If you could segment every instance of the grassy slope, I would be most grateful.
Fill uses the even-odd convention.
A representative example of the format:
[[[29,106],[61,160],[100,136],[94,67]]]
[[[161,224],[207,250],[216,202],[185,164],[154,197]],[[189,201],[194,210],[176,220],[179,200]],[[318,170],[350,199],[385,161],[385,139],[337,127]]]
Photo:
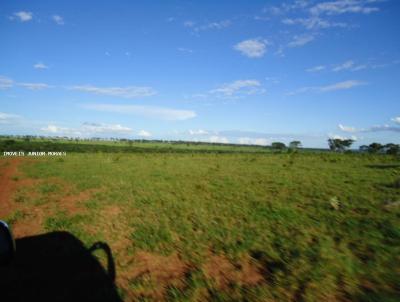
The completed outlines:
[[[400,166],[396,165],[379,166],[383,163],[394,164],[391,157],[340,154],[71,154],[61,159],[47,158],[25,167],[27,176],[44,180],[41,186],[25,190],[36,190],[35,194],[26,194],[23,203],[37,207],[48,204],[52,199],[46,196],[63,195],[53,180],[57,178],[71,185],[75,194],[92,189],[96,193],[83,203],[86,211],[70,214],[55,202],[51,206],[55,209],[42,225],[46,230],[67,229],[88,244],[98,240],[106,240],[114,250],[118,273],[127,270],[122,258],[143,251],[161,255],[177,254],[186,263],[190,263],[190,274],[185,275],[186,287],[178,289],[170,286],[164,296],[174,300],[190,300],[198,298],[199,292],[216,300],[239,300],[245,298],[252,301],[303,299],[307,301],[336,300],[394,300],[398,298],[400,241],[399,209],[384,210],[385,202],[400,200],[400,189],[389,186],[400,177]],[[222,289],[206,276],[203,267],[211,255],[222,255],[237,267],[243,257],[249,257],[260,267],[264,280],[256,286],[246,286],[237,281]],[[138,279],[130,283],[125,292],[140,290],[144,298],[152,298],[150,280]],[[123,210],[116,216],[107,215],[107,210],[116,207]],[[339,201],[339,210],[333,209],[330,201],[335,196]]]

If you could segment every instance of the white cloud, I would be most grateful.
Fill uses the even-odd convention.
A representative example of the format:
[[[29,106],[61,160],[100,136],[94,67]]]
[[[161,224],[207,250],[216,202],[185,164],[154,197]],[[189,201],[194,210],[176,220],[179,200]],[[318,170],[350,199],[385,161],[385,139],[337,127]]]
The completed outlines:
[[[219,30],[230,26],[231,25],[231,21],[229,20],[222,20],[224,21],[215,22],[211,22],[203,25],[197,26],[194,29],[194,31],[199,32],[199,31],[212,30],[214,29]]]
[[[227,144],[229,143],[229,139],[225,137],[219,136],[210,136],[206,141],[213,143],[222,143]]]
[[[239,144],[248,145],[261,145],[265,146],[268,145],[269,142],[268,141],[266,138],[253,138],[245,137],[241,137],[237,139],[237,143]]]
[[[26,22],[32,20],[33,16],[33,13],[31,12],[25,11],[22,11],[14,13],[11,19],[17,18],[22,22]]]
[[[37,63],[32,66],[36,69],[48,69],[48,66],[40,62]]]
[[[356,136],[352,135],[349,137],[339,135],[335,134],[328,134],[328,137],[332,139],[337,139],[344,140],[351,139],[355,141],[357,141],[358,138]]]
[[[100,133],[98,134],[105,133],[117,133],[121,134],[126,133],[132,133],[132,129],[128,127],[121,126],[120,124],[104,124],[94,123],[84,122],[81,127],[81,131],[85,133],[89,133],[93,134]]]
[[[41,128],[40,130],[45,132],[54,133],[58,133],[63,132],[69,129],[67,128],[61,128],[51,124],[46,127]]]
[[[0,112],[0,124],[10,124],[14,123],[18,120],[21,119],[21,116],[13,114],[3,113],[5,112]]]
[[[197,129],[199,130],[189,130],[189,134],[192,135],[207,135],[208,133],[209,132],[201,129]]]
[[[132,98],[145,97],[155,95],[157,92],[153,88],[149,87],[127,86],[129,87],[98,87],[90,85],[84,85],[80,86],[74,86],[69,89],[76,90],[101,95],[116,96],[114,97]]]
[[[338,65],[332,69],[333,71],[337,72],[339,71],[351,69],[354,65],[354,61],[350,60],[349,60],[345,62],[339,65]]]
[[[311,92],[327,92],[341,90],[345,90],[362,85],[365,85],[366,83],[361,81],[355,80],[349,80],[347,81],[339,82],[331,85],[323,86],[315,86],[303,87],[293,92],[290,92],[286,94],[289,95],[294,95],[302,93]]]
[[[64,21],[62,17],[58,15],[54,15],[53,14],[52,19],[56,24],[60,25],[64,25]]]
[[[347,126],[345,126],[341,124],[338,125],[338,126],[340,130],[344,132],[348,132],[352,133],[357,132],[357,129],[353,127]]]
[[[180,47],[176,49],[179,51],[185,53],[193,53],[193,50],[191,49]]]
[[[120,113],[123,114],[130,114],[152,118],[155,118],[165,120],[185,120],[190,119],[196,117],[196,113],[191,110],[182,110],[153,106],[129,105],[102,104],[101,104],[85,104],[81,107],[88,109],[99,111]]]
[[[369,67],[365,64],[361,64],[363,65],[358,65],[352,68],[351,70],[353,71],[357,71],[362,70],[367,68]]]
[[[113,124],[93,123],[85,122],[79,127],[75,128],[61,127],[54,124],[50,124],[40,129],[41,131],[53,134],[72,136],[82,136],[84,137],[98,135],[125,135],[133,133],[133,131],[131,128],[122,126],[119,124]]]
[[[255,80],[237,80],[235,81],[230,83],[224,84],[217,88],[210,91],[211,94],[215,94],[228,97],[242,95],[247,95],[260,94],[265,92],[265,89],[261,88],[261,85],[259,81]]]
[[[186,27],[193,27],[195,24],[195,22],[190,20],[186,21],[182,24]]]
[[[400,124],[400,115],[399,117],[395,117],[391,119],[391,120],[397,124]]]
[[[45,89],[51,87],[47,84],[43,83],[17,83],[18,86],[21,86],[27,89],[32,90],[40,90]]]
[[[292,40],[292,41],[288,43],[288,47],[300,47],[305,45],[309,43],[314,40],[314,35],[304,34],[302,35],[295,35]]]
[[[317,16],[312,16],[308,18],[297,18],[293,19],[289,18],[282,19],[282,23],[288,25],[301,25],[310,30],[319,29],[324,29],[334,27],[343,27],[341,28],[347,27],[347,24],[342,22],[332,22],[321,18]]]
[[[27,89],[34,90],[39,90],[51,87],[47,84],[43,83],[22,83],[16,82],[13,80],[9,78],[2,76],[0,76],[0,90],[2,90],[14,87],[15,86],[20,86]]]
[[[11,88],[14,84],[14,81],[12,79],[2,76],[0,76],[0,90]]]
[[[239,43],[234,46],[234,49],[240,52],[244,55],[250,58],[258,58],[263,57],[267,50],[266,48],[268,44],[268,41],[264,39],[257,38],[255,39],[251,39],[245,40]]]
[[[346,126],[339,124],[338,126],[340,130],[344,131],[342,132],[357,133],[378,132],[400,132],[400,127],[396,126],[386,125],[388,124],[382,125],[377,125],[367,128],[358,128]],[[394,123],[399,124],[400,124],[400,117],[396,117],[391,119]]]
[[[368,14],[374,12],[379,11],[379,7],[368,6],[373,3],[379,1],[363,0],[337,0],[335,1],[331,1],[318,3],[310,9],[310,13],[314,15],[319,15],[323,14],[330,15],[337,15],[347,13],[357,13]]]
[[[140,130],[138,133],[138,136],[143,137],[149,137],[153,135],[149,132],[144,130]]]
[[[327,68],[323,65],[320,65],[313,67],[306,70],[308,72],[318,72],[326,69]]]
[[[341,90],[345,90],[362,85],[364,85],[367,83],[355,80],[347,80],[349,81],[345,81],[330,85],[321,87],[318,89],[323,92]]]

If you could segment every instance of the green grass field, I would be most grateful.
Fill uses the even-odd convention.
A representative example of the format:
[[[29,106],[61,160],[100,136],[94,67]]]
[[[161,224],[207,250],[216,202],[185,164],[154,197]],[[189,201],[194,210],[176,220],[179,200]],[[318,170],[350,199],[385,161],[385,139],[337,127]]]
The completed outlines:
[[[58,230],[68,231],[84,242],[88,248],[94,241],[104,241],[110,246],[115,260],[119,294],[127,301],[341,301],[398,301],[400,297],[400,207],[396,202],[400,200],[400,162],[397,158],[381,155],[314,153],[273,154],[244,152],[228,154],[176,153],[71,153],[61,158],[36,158],[21,161],[13,181],[17,185],[12,197],[13,210],[6,218],[13,226],[18,236],[28,226],[30,232],[41,233]],[[2,157],[0,163],[0,169],[6,167],[10,159]]]

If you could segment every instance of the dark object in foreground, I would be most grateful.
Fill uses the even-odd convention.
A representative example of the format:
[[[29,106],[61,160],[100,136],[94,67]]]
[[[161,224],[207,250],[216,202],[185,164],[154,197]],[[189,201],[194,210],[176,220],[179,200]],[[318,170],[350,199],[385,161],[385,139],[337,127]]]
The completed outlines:
[[[15,244],[13,236],[11,231],[8,225],[4,222],[0,220],[0,266],[3,266],[9,264],[12,260],[14,256],[15,252]]]
[[[86,249],[81,241],[68,232],[54,232],[35,236],[16,239],[17,252],[12,262],[8,265],[0,268],[0,301],[113,301],[121,301],[114,284],[115,274],[115,266],[109,246],[104,243],[96,243],[90,249]],[[92,253],[96,249],[102,249],[107,257],[108,266],[106,271]]]

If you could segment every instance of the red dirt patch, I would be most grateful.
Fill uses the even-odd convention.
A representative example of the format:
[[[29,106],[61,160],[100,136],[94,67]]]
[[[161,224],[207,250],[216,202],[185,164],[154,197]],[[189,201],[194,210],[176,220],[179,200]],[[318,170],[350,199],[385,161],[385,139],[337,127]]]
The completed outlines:
[[[6,164],[1,167],[0,182],[0,217],[5,217],[9,215],[13,210],[13,205],[11,202],[11,197],[17,186],[16,182],[12,178],[17,172],[17,167],[21,161],[21,158],[12,158],[6,162]]]
[[[92,196],[92,195],[100,190],[97,189],[89,189],[74,195],[68,195],[58,200],[58,204],[62,209],[66,209],[70,214],[75,213],[81,211],[83,208],[81,202],[89,200]]]
[[[184,285],[184,279],[185,275],[189,269],[189,266],[185,263],[175,254],[168,256],[164,256],[141,251],[139,252],[133,257],[129,266],[131,269],[124,272],[121,272],[117,282],[121,287],[128,289],[129,287],[129,283],[141,280],[149,281],[153,286],[142,291],[138,290],[130,291],[134,297],[130,298],[145,297],[151,298],[156,301],[160,301],[164,300],[164,294],[170,285],[181,289]]]
[[[255,285],[263,281],[263,277],[257,264],[251,261],[250,257],[243,258],[237,266],[233,265],[225,256],[219,255],[212,255],[202,268],[206,276],[214,282],[216,287],[221,290],[227,290],[230,284],[245,285],[249,285],[247,286]]]

